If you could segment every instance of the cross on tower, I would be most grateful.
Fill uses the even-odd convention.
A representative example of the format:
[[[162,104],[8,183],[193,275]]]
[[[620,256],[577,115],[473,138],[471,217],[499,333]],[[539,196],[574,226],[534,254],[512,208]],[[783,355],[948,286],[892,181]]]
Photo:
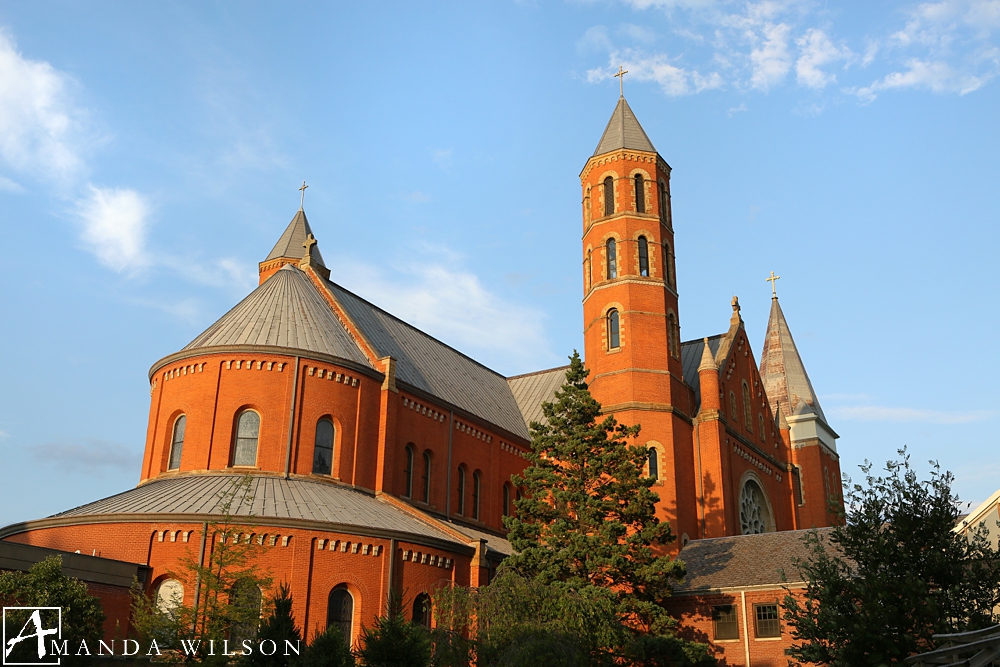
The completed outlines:
[[[317,244],[315,237],[310,233],[302,245],[306,249],[305,256],[307,257],[311,256],[311,251],[313,246]]]
[[[304,209],[303,208],[304,202],[304,194],[305,190],[309,187],[304,180],[302,185],[299,189],[301,193],[300,200],[300,210]]]
[[[770,273],[770,277],[765,280],[770,282],[772,287],[772,292],[773,298],[777,298],[775,286],[775,281],[781,278],[780,276],[776,276],[772,270]]]
[[[620,64],[619,71],[614,76],[619,79],[620,87],[620,94],[623,98],[623,85],[624,75],[628,73],[628,70],[623,70],[623,68]]]

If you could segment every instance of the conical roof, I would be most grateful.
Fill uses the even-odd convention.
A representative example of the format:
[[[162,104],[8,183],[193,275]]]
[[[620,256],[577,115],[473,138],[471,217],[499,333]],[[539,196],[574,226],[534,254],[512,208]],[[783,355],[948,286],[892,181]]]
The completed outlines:
[[[594,153],[594,156],[621,149],[631,149],[652,152],[657,152],[623,96],[619,100],[599,143]]]
[[[301,259],[305,253],[304,244],[308,235],[313,233],[303,210],[300,208],[284,231],[276,244],[268,255],[264,262],[280,258]],[[317,245],[311,246],[311,256],[313,261],[324,267],[326,267]]]
[[[270,346],[323,354],[370,366],[365,356],[304,272],[289,263],[275,273],[243,300],[185,347],[184,351],[205,348],[242,346]]]
[[[826,423],[824,414],[793,339],[777,298],[773,297],[768,325],[760,362],[760,373],[766,394],[771,402],[772,413],[777,415],[779,407],[782,414],[790,416],[814,412]]]

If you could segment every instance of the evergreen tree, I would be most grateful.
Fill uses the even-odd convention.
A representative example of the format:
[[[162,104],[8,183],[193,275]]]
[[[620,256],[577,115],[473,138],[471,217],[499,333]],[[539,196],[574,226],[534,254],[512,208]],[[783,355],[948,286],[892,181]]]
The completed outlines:
[[[423,626],[407,622],[403,617],[401,597],[392,594],[389,603],[388,616],[377,618],[373,626],[363,628],[361,646],[357,653],[361,663],[367,667],[427,667],[430,663],[432,649],[430,635]]]
[[[290,651],[291,655],[286,656],[286,640],[296,647],[301,646],[301,634],[296,626],[292,611],[292,599],[288,583],[281,583],[273,602],[273,608],[271,613],[261,626],[255,641],[255,650],[245,660],[245,664],[251,667],[287,667],[295,662],[295,654]],[[266,640],[273,641],[276,649],[273,655],[268,656],[256,649],[260,643]]]
[[[575,351],[564,384],[551,403],[542,404],[546,423],[531,423],[532,449],[529,455],[530,466],[512,481],[525,492],[515,503],[517,515],[504,518],[515,553],[501,566],[539,584],[567,587],[586,599],[611,598],[619,621],[637,633],[667,633],[674,624],[663,606],[673,582],[685,574],[682,563],[653,551],[673,540],[669,524],[660,522],[654,513],[658,496],[651,489],[654,479],[642,475],[648,452],[634,443],[641,427],[620,425],[611,415],[601,419],[601,406],[589,393],[586,380],[588,372]]]
[[[901,461],[888,461],[885,477],[874,476],[870,462],[862,466],[867,485],[848,484],[845,521],[824,538],[814,531],[807,536],[811,556],[799,565],[800,576],[807,586],[802,597],[786,595],[784,616],[798,642],[788,653],[797,660],[818,664],[857,667],[901,664],[911,654],[936,648],[933,634],[960,632],[986,627],[998,621],[995,611],[1000,601],[1000,559],[996,544],[988,544],[986,526],[972,527],[968,537],[954,531],[960,510],[958,498],[951,493],[952,475],[934,463],[930,481],[919,481],[904,449],[900,451]]]
[[[330,626],[322,633],[317,634],[303,653],[297,667],[354,667],[355,663],[354,657],[346,640],[337,626]]]

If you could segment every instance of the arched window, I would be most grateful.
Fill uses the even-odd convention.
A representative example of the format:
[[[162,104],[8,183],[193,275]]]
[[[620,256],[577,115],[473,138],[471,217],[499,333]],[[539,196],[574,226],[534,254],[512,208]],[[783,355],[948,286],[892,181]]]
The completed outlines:
[[[262,596],[260,588],[253,582],[247,579],[240,579],[232,587],[229,597],[230,612],[233,623],[230,628],[229,641],[235,646],[240,646],[243,640],[251,640],[256,638],[260,621]]]
[[[639,213],[646,213],[644,187],[644,180],[642,174],[635,174],[634,178],[635,188],[635,193],[636,211]]]
[[[609,350],[620,348],[620,338],[619,315],[617,309],[610,309],[607,314],[607,337]]]
[[[607,267],[607,279],[612,279],[617,278],[616,244],[615,238],[609,238],[606,243]]]
[[[331,419],[323,418],[318,421],[316,429],[314,451],[313,474],[330,475],[332,471],[333,448],[334,438],[334,427]]]
[[[239,415],[237,426],[236,440],[233,459],[233,466],[256,466],[260,420],[260,416],[252,410],[246,410]]]
[[[746,479],[741,490],[739,509],[741,528],[742,534],[757,534],[775,531],[774,524],[766,497],[760,485],[753,479]]]
[[[175,579],[166,579],[160,583],[156,593],[155,604],[157,610],[163,613],[173,616],[176,611],[179,610],[183,602],[184,590],[183,584],[179,581]]]
[[[181,461],[183,445],[186,427],[186,416],[182,414],[174,422],[168,465],[168,470],[174,470],[179,469]]]
[[[480,519],[480,504],[481,482],[481,475],[477,472],[473,472],[473,491],[472,518],[476,519]]]
[[[457,513],[460,515],[464,515],[465,511],[465,470],[463,467],[459,467],[457,473],[457,489],[458,493],[457,508]]]
[[[677,359],[678,353],[678,334],[676,318],[673,313],[668,313],[667,320],[668,332],[667,330],[668,340],[668,349],[671,356]]]
[[[665,281],[671,289],[675,289],[673,271],[673,260],[669,244],[665,241],[662,245],[662,252],[663,256],[662,269]]]
[[[431,457],[429,453],[425,451],[423,454],[424,471],[422,479],[423,483],[423,501],[429,504],[430,494],[431,466]]]
[[[744,419],[744,424],[747,431],[753,432],[752,408],[749,388],[745,381],[742,384],[742,396]]]
[[[737,411],[735,393],[731,390],[729,395],[730,411],[730,417],[735,421],[737,417]]]
[[[585,289],[588,291],[592,288],[592,276],[591,259],[589,251],[585,260],[584,266],[585,278]]]
[[[615,209],[614,204],[614,180],[610,175],[603,180],[605,210],[604,215],[612,215]]]
[[[352,632],[354,609],[354,601],[352,595],[346,588],[341,586],[332,590],[329,595],[328,605],[327,628],[335,626],[340,632],[346,644],[350,647],[352,640]]]
[[[431,624],[431,597],[426,593],[420,593],[414,600],[412,614],[412,623],[430,628]]]
[[[639,273],[641,276],[648,277],[649,273],[648,243],[645,236],[640,236],[638,239],[639,267]]]
[[[649,474],[647,475],[657,481],[659,480],[658,469],[658,450],[654,447],[650,447],[648,450],[648,468]]]
[[[667,199],[665,182],[664,184],[661,180],[658,184],[659,204],[659,216],[662,222],[667,222]]]
[[[405,486],[405,497],[412,498],[413,467],[414,461],[414,454],[413,449],[409,444],[405,448],[405,466],[404,470]]]
[[[502,500],[503,516],[510,516],[510,487],[508,484],[504,484],[502,490]]]

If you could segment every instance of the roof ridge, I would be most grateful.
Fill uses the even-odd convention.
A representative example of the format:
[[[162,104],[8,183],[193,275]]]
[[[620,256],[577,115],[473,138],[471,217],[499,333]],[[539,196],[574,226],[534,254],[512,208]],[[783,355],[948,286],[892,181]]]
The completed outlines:
[[[531,376],[538,375],[568,368],[570,367],[570,363],[565,365],[531,372],[512,376],[509,376],[505,379],[509,380],[518,379]]]

